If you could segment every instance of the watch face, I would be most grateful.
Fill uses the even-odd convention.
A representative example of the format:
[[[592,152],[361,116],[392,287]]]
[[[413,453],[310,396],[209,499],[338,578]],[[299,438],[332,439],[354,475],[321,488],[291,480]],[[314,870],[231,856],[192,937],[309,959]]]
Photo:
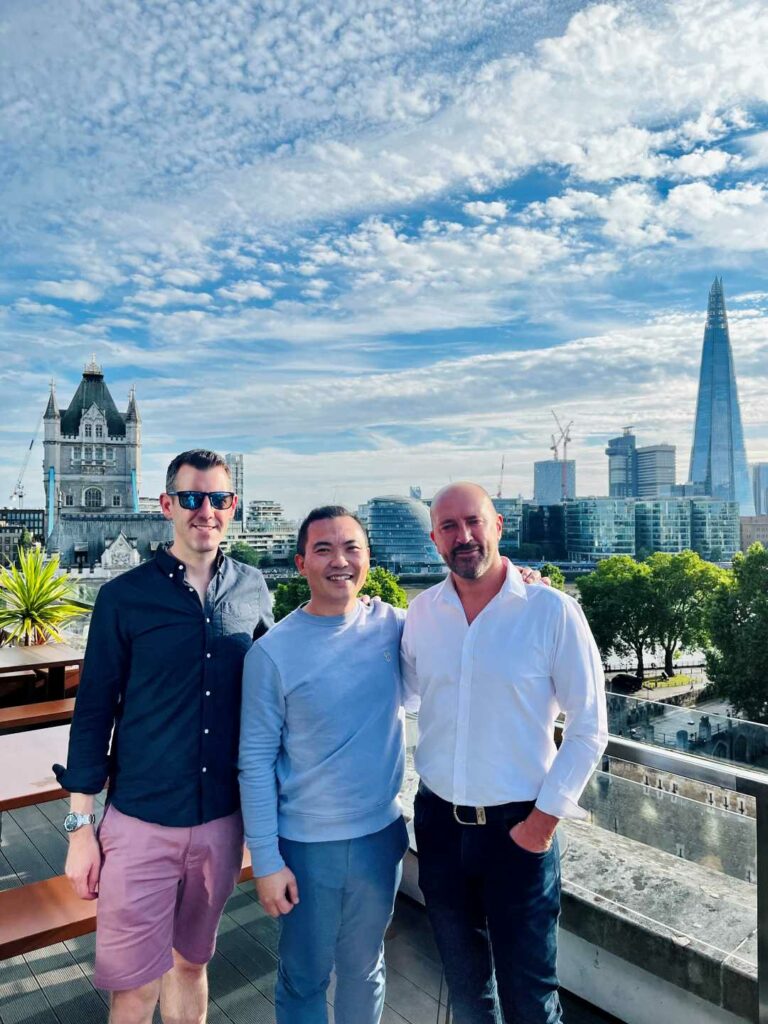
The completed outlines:
[[[76,814],[71,812],[64,818],[64,829],[68,832],[73,832],[77,830],[78,826],[78,819]]]

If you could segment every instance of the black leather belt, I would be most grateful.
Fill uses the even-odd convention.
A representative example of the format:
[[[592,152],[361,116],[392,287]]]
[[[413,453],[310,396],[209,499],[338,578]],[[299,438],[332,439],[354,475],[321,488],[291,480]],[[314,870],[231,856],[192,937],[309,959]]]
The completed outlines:
[[[494,822],[504,821],[510,818],[515,817],[522,821],[534,806],[534,801],[509,802],[504,804],[483,806],[457,805],[444,800],[428,788],[424,783],[420,781],[419,786],[420,795],[439,802],[447,807],[452,808],[453,817],[456,822],[465,826],[479,826]]]

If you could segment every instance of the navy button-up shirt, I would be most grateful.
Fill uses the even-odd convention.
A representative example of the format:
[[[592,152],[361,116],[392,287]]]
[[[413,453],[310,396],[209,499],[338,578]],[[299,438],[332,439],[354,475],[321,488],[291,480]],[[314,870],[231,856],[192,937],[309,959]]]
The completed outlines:
[[[273,624],[270,594],[260,571],[221,555],[203,603],[186,579],[185,566],[165,549],[159,549],[155,558],[107,583],[100,589],[94,608],[70,736],[67,767],[53,766],[61,786],[72,792],[98,794],[109,777],[109,798],[120,811],[143,820],[168,826],[189,827],[230,814],[239,808],[237,767],[243,658],[253,642]]]

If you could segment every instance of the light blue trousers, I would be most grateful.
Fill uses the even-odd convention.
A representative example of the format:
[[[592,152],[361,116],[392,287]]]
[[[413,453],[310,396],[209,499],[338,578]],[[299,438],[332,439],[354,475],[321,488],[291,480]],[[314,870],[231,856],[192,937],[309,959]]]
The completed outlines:
[[[333,967],[336,971],[334,1014],[336,1024],[379,1024],[384,1004],[385,978],[383,938],[391,918],[401,873],[401,862],[409,843],[404,820],[400,818],[377,833],[349,840],[309,843],[280,839],[280,852],[297,879],[300,903],[281,919],[276,1005],[276,1024],[328,1024],[326,993]]]

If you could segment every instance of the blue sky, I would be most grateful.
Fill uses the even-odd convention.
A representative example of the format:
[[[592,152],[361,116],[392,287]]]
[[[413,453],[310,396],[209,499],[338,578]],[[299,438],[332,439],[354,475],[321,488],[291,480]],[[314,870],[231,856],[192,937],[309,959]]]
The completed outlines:
[[[281,500],[293,515],[330,498],[352,504],[419,483],[427,494],[450,479],[473,478],[495,490],[502,455],[506,456],[505,495],[532,494],[532,460],[548,457],[553,407],[572,427],[579,494],[607,492],[605,440],[633,423],[641,443],[665,441],[678,445],[678,480],[687,474],[707,289],[716,273],[724,278],[749,461],[768,460],[768,68],[768,10],[764,3],[729,0],[586,4],[529,0],[288,2],[93,0],[5,1],[0,12],[0,139],[0,504],[10,492],[54,378],[61,406],[69,400],[92,351],[101,363],[119,408],[135,383],[145,436],[142,494],[160,491],[165,464],[180,449],[199,444],[248,453],[248,494]],[[27,474],[27,505],[42,501],[42,445],[38,439]]]

